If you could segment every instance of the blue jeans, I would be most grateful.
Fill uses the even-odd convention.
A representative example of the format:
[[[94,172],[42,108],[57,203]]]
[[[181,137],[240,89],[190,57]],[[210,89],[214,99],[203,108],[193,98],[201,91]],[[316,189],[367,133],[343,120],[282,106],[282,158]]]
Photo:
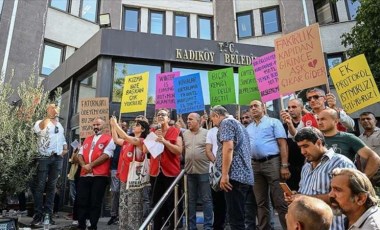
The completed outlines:
[[[57,184],[58,177],[61,172],[63,163],[63,157],[55,155],[50,157],[40,158],[36,159],[37,167],[37,171],[35,176],[33,180],[33,185],[34,208],[35,214],[42,215],[44,212],[52,215],[53,211],[54,199],[56,187],[56,182]],[[45,204],[43,204],[43,193],[46,192]]]
[[[211,190],[209,182],[209,173],[204,174],[188,174],[188,180],[189,202],[189,220],[190,230],[197,230],[196,223],[196,208],[198,197],[199,193],[202,203],[204,216],[204,230],[212,229],[213,213],[213,208],[212,201]]]
[[[245,206],[246,200],[249,190],[253,188],[250,185],[241,183],[233,180],[229,180],[232,186],[232,190],[224,193],[227,207],[227,211],[229,218],[229,222],[231,230],[245,230]]]

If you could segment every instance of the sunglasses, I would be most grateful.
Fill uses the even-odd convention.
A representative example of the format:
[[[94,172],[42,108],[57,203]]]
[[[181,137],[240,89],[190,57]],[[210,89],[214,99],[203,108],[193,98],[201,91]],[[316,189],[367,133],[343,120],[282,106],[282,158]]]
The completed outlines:
[[[59,132],[59,128],[56,126],[55,125],[54,133],[57,134]]]
[[[296,106],[288,106],[288,109],[293,108],[291,109],[296,109],[298,107]]]
[[[312,95],[314,96],[307,97],[307,101],[311,101],[312,99],[317,100],[321,97],[322,97],[324,96],[316,95]]]

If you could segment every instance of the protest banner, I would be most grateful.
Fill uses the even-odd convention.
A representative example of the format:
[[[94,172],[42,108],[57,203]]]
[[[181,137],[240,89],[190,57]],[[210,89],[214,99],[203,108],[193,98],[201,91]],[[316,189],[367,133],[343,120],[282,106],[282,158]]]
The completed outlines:
[[[336,66],[330,70],[330,74],[336,89],[344,110],[348,113],[352,113],[370,105],[376,103],[380,101],[379,92],[377,86],[370,69],[364,54],[361,54],[350,59]]]
[[[260,91],[259,91],[252,65],[248,65],[250,66],[242,66],[238,68],[239,78],[239,105],[249,105],[252,100],[260,100]]]
[[[85,98],[79,100],[79,116],[80,138],[85,138],[88,136],[93,135],[93,120],[96,118],[100,118],[104,120],[106,125],[104,132],[109,134],[109,126],[106,124],[109,124],[109,98],[105,97],[99,98]]]
[[[327,83],[327,79],[325,62],[321,44],[319,25],[318,23],[309,26],[283,36],[275,40],[275,47],[277,71],[278,71],[279,85],[280,93],[284,95],[295,91],[312,87],[322,85]]]
[[[192,74],[173,78],[176,106],[177,114],[183,114],[192,112],[203,111],[205,110],[204,103],[200,75],[199,73]]]
[[[125,77],[120,111],[121,113],[145,111],[147,104],[148,84],[149,76],[149,72],[142,73],[131,75]]]
[[[278,77],[275,52],[272,52],[257,58],[253,60],[253,65],[257,82],[261,95],[261,101],[264,102],[280,98],[279,86],[278,81]]]
[[[156,95],[155,108],[156,110],[161,108],[174,109],[175,107],[175,101],[174,92],[173,79],[176,77],[180,76],[180,72],[178,71],[176,72],[161,73],[156,75]]]
[[[234,79],[233,68],[227,68],[208,72],[209,89],[210,97],[210,104],[211,106],[215,105],[219,105],[236,104],[236,97],[235,92]]]

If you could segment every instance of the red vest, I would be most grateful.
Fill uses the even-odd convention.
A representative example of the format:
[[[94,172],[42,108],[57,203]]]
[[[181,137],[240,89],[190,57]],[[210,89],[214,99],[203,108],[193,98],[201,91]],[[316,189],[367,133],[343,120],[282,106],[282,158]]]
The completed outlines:
[[[120,152],[119,162],[118,163],[117,176],[119,180],[125,183],[127,181],[129,170],[130,163],[133,161],[133,156],[134,150],[136,146],[126,141],[124,141],[122,148]],[[135,160],[141,162],[144,160],[145,156],[142,152],[142,151],[137,150]],[[143,142],[143,138],[140,138],[140,141]],[[140,153],[142,154],[137,154]]]
[[[91,155],[91,162],[89,158],[92,142],[94,138],[94,135],[87,137],[84,141],[82,147],[83,145],[83,157],[86,164],[93,162],[102,155],[103,152],[106,147],[112,139],[111,135],[103,134],[101,136],[95,144],[94,148]],[[93,167],[92,169],[94,176],[109,176],[110,174],[110,159],[107,159],[105,162],[100,165]],[[81,172],[81,176],[83,176],[87,174],[85,170],[82,168]]]
[[[163,174],[168,177],[174,177],[180,174],[180,155],[178,155],[171,153],[165,146],[163,153],[161,153],[155,160],[152,156],[150,159],[150,175],[156,177],[154,176],[159,176],[158,175],[161,170]],[[180,132],[179,128],[171,127],[167,130],[167,132],[164,138],[169,141],[171,142],[169,143],[175,144]]]
[[[317,120],[316,119],[313,113],[306,113],[302,118],[302,120],[306,128],[307,127],[311,126],[317,128],[318,128]],[[338,121],[337,127],[338,131],[341,131],[345,132],[348,130],[339,122]]]

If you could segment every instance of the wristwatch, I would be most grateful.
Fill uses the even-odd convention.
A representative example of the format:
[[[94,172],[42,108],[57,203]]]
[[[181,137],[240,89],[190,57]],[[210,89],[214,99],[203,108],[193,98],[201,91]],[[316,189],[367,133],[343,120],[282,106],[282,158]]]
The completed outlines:
[[[281,168],[287,168],[291,165],[289,163],[281,163]]]

